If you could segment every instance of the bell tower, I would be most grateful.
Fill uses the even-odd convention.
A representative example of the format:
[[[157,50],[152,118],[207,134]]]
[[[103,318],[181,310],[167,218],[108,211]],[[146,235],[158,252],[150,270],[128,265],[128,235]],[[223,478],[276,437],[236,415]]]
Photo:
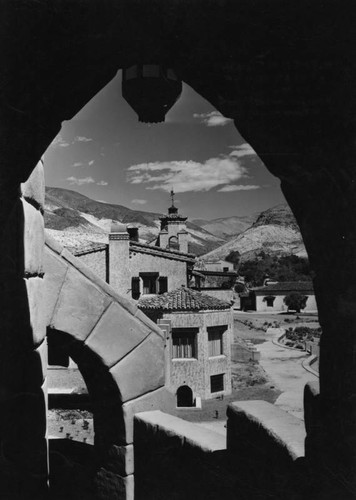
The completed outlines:
[[[184,253],[188,253],[188,234],[186,230],[186,224],[187,218],[179,214],[178,209],[174,204],[174,198],[175,194],[173,188],[170,193],[171,201],[171,205],[168,209],[168,214],[164,216],[160,217],[161,227],[159,238],[159,245],[163,248],[168,248],[179,251]]]

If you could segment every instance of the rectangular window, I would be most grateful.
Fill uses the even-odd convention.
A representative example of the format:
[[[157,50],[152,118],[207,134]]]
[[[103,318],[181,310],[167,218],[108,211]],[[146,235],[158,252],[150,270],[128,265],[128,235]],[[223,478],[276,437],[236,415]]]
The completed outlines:
[[[159,277],[159,294],[162,294],[168,291],[168,278],[166,277]]]
[[[224,390],[224,374],[217,374],[219,375],[214,375],[210,377],[211,394],[212,393],[219,392]]]
[[[155,294],[156,292],[156,280],[153,278],[146,277],[144,278],[143,279],[143,294]]]
[[[227,325],[223,325],[225,326],[209,327],[207,328],[208,332],[209,357],[218,356],[223,354],[223,334],[227,329]]]
[[[172,358],[197,358],[197,349],[196,342],[197,334],[199,330],[198,328],[185,328],[183,329],[177,328],[172,330]]]
[[[140,273],[140,279],[141,277],[143,282],[142,293],[145,294],[156,294],[157,292],[157,284],[159,273],[157,272],[147,272],[143,273]]]

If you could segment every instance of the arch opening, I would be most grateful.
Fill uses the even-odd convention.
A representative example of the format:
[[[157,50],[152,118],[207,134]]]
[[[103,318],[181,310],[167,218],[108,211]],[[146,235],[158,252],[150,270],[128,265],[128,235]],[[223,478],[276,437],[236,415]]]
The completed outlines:
[[[56,438],[49,440],[50,460],[50,477],[51,499],[56,500],[64,497],[73,500],[84,494],[88,500],[97,498],[98,474],[102,469],[115,472],[115,464],[113,467],[113,454],[116,447],[124,444],[125,426],[120,391],[101,359],[82,342],[75,339],[68,333],[48,328],[47,333],[49,345],[49,361],[64,366],[64,382],[69,385],[72,379],[77,389],[67,394],[61,389],[58,394],[49,394],[49,410],[58,420],[53,424],[57,427]],[[83,385],[81,386],[77,371],[83,376]]]
[[[169,242],[168,247],[172,249],[179,250],[179,246],[178,239],[176,236],[173,236],[169,238]]]
[[[229,17],[219,2],[212,2],[213,10],[201,16],[199,1],[196,8],[189,5],[189,15],[179,15],[167,4],[171,12],[163,26],[170,31],[167,46],[182,73],[191,74],[191,80],[201,81],[212,101],[223,103],[230,115],[240,119],[253,144],[268,157],[269,166],[283,181],[285,190],[301,225],[316,271],[317,294],[323,321],[328,332],[322,347],[323,353],[322,388],[330,407],[342,407],[354,392],[351,374],[352,360],[344,357],[344,352],[351,352],[355,318],[344,304],[352,305],[355,289],[355,269],[347,256],[354,254],[354,229],[353,211],[346,205],[354,203],[354,196],[349,186],[352,178],[351,155],[352,134],[350,106],[352,101],[346,41],[349,33],[348,13],[343,8],[333,23],[325,22],[328,16],[333,19],[333,12],[326,8],[321,11],[318,1],[308,24],[301,10],[283,9],[278,1],[266,9],[234,7]],[[28,43],[34,32],[26,29],[25,35],[17,37],[17,53],[26,56],[27,65],[18,64],[18,58],[6,57],[15,75],[5,89],[3,103],[13,103],[6,111],[9,124],[3,137],[6,158],[4,170],[17,172],[8,176],[18,181],[20,174],[24,180],[39,158],[39,153],[54,130],[58,131],[61,122],[74,114],[72,108],[79,106],[102,87],[117,66],[117,54],[105,57],[109,45],[120,54],[112,40],[118,42],[117,33],[143,33],[142,38],[150,37],[149,29],[139,30],[136,26],[143,26],[147,10],[138,11],[138,16],[131,16],[126,30],[119,30],[112,19],[126,22],[125,15],[113,16],[111,8],[101,10],[94,6],[95,22],[91,37],[85,24],[89,17],[83,14],[82,7],[63,13],[62,21],[69,14],[75,21],[59,23],[65,28],[38,30],[38,44]],[[331,315],[329,284],[334,277],[338,307]],[[157,18],[152,25],[162,41],[165,37],[157,27],[167,12],[163,6],[155,11]],[[40,20],[42,26],[54,26],[56,13],[50,11],[51,19],[43,8]],[[83,59],[83,33],[88,34],[88,48]],[[108,43],[98,43],[100,32],[108,33]],[[292,73],[288,75],[282,68],[294,67],[294,72],[302,77],[302,82]],[[38,10],[25,11],[31,22],[38,14]],[[53,52],[43,51],[43,57],[37,58],[39,44]],[[214,19],[214,29],[200,29]],[[219,85],[215,90],[208,87],[207,79]],[[200,57],[202,47],[206,48],[209,58]],[[52,83],[62,90],[57,97]],[[345,333],[339,341],[335,342],[340,330]],[[340,42],[333,47],[335,39],[341,34]],[[84,60],[85,71],[76,61]],[[124,35],[118,45],[128,43]],[[329,432],[324,434],[339,437],[337,432]],[[122,9],[121,3],[115,2],[115,9]],[[32,45],[34,51],[20,49]],[[183,35],[181,46],[176,35]],[[350,433],[343,430],[348,442]],[[49,34],[55,38],[47,44]],[[67,97],[67,86],[73,88]],[[265,102],[260,108],[254,103]],[[337,235],[330,242],[330,234]],[[327,442],[327,449],[335,448]],[[322,216],[323,224],[317,224]]]
[[[177,403],[177,407],[194,407],[195,405],[195,401],[193,398],[193,392],[191,388],[187,385],[183,385],[178,388],[176,393]]]

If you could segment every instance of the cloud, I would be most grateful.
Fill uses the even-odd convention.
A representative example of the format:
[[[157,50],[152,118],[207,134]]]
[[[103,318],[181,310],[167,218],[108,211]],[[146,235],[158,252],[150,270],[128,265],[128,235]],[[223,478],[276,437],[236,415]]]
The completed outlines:
[[[93,139],[85,137],[86,136],[76,136],[73,141],[74,142],[89,142],[93,140]]]
[[[143,199],[135,199],[131,200],[131,203],[141,205],[143,205],[147,203],[147,200]]]
[[[127,174],[127,179],[130,184],[149,184],[146,188],[152,190],[161,189],[169,192],[173,186],[176,193],[194,191],[208,191],[218,186],[235,182],[247,176],[247,170],[241,164],[237,158],[229,155],[215,158],[211,158],[202,163],[193,161],[174,161],[145,163],[129,166]]]
[[[72,176],[65,179],[72,185],[77,185],[79,186],[92,183],[95,183],[94,179],[92,177],[78,178]]]
[[[88,166],[92,166],[94,164],[94,160],[90,160],[88,163],[80,162],[75,162],[73,165],[73,167],[82,167],[88,165]]]
[[[227,192],[240,191],[244,191],[251,190],[260,189],[260,186],[256,185],[226,185],[219,189],[218,188],[218,192]]]
[[[235,146],[230,146],[233,150],[230,154],[230,156],[234,156],[238,158],[240,158],[246,156],[256,156],[256,153],[251,146],[247,143],[243,143],[243,144]]]
[[[98,184],[96,185],[101,186],[107,186],[108,184],[109,183],[103,180],[100,181],[96,183]]]
[[[54,148],[63,147],[67,147],[71,144],[63,140],[62,136],[59,133],[52,142],[50,146]]]
[[[209,113],[196,114],[198,113],[193,114],[194,119],[195,118],[200,119],[200,122],[204,124],[209,127],[220,126],[224,126],[231,122],[233,120],[231,119],[223,116],[220,112],[216,111],[213,111]]]

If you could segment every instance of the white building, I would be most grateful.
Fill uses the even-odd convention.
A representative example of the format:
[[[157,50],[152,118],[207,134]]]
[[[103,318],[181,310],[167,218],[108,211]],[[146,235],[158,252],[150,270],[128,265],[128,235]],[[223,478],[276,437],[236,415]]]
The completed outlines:
[[[263,286],[250,289],[248,297],[242,297],[241,309],[252,309],[261,312],[287,312],[288,308],[284,301],[286,296],[292,293],[299,293],[302,295],[307,297],[306,306],[303,310],[303,312],[317,312],[317,307],[312,282],[280,282],[276,283],[271,283]]]

